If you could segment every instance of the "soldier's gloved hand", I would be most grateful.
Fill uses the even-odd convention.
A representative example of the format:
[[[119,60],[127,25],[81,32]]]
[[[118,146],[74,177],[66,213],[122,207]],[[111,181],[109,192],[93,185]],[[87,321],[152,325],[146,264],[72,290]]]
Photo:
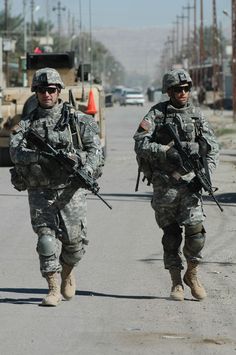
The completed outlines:
[[[80,167],[78,170],[78,171],[80,178],[80,187],[85,189],[89,189],[89,187],[91,180],[91,176],[88,172],[86,168],[85,170],[85,167]]]
[[[178,152],[174,147],[170,147],[166,152],[166,156],[167,162],[168,162],[176,167],[176,168],[181,167],[183,166],[183,162],[181,157]]]
[[[201,191],[202,187],[199,181],[195,176],[188,184],[188,187],[191,192],[196,193]]]
[[[93,174],[93,169],[87,164],[83,166],[82,169],[87,175],[92,176]]]

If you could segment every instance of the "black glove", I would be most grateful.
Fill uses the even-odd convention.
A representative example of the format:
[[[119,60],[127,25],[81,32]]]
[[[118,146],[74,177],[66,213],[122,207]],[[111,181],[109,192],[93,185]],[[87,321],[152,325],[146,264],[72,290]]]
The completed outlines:
[[[176,167],[176,168],[184,166],[183,165],[182,159],[177,150],[173,147],[170,147],[166,152],[166,156],[167,162],[168,162]]]
[[[196,178],[198,177],[195,177],[188,183],[188,187],[191,192],[195,193],[200,192],[200,191],[202,188],[202,187],[198,179]]]

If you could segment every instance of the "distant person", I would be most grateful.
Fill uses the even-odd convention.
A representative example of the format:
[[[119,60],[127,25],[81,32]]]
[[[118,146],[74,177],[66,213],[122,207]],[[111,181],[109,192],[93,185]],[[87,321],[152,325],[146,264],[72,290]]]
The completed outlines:
[[[201,86],[198,93],[198,101],[200,105],[204,104],[206,99],[206,89],[202,86]]]
[[[188,72],[182,70],[172,70],[166,73],[163,78],[163,92],[168,94],[169,100],[154,105],[142,120],[134,136],[135,142],[135,150],[141,171],[153,186],[152,206],[154,210],[157,224],[163,231],[162,243],[164,252],[164,267],[169,270],[172,281],[170,297],[175,300],[180,301],[184,300],[184,290],[183,281],[189,287],[194,298],[201,300],[206,297],[206,292],[197,275],[197,267],[202,257],[201,252],[205,243],[206,233],[203,223],[205,216],[203,211],[201,186],[192,169],[187,170],[173,138],[167,130],[168,123],[179,139],[181,147],[198,162],[203,164],[205,175],[209,179],[218,162],[219,152],[219,147],[213,132],[200,110],[195,108],[189,101],[192,84],[192,80]],[[184,231],[184,237],[183,254],[187,261],[187,269],[182,281],[181,272],[184,268],[182,257],[181,246]]]
[[[148,101],[150,102],[154,102],[154,97],[155,89],[152,85],[151,87],[148,87],[147,92]]]
[[[72,109],[67,122],[68,115],[64,114],[68,104],[64,103],[59,97],[61,90],[64,89],[64,84],[58,72],[52,68],[44,68],[36,71],[32,83],[31,89],[35,94],[35,101],[31,99],[25,111],[25,115],[18,125],[13,129],[10,142],[10,155],[15,166],[12,182],[16,189],[20,191],[27,190],[30,210],[32,228],[38,237],[36,250],[39,256],[41,274],[47,280],[49,292],[42,301],[41,306],[57,306],[61,300],[61,294],[68,301],[75,295],[76,287],[73,270],[78,264],[85,252],[85,247],[88,242],[87,237],[86,204],[86,191],[82,182],[75,180],[73,175],[69,172],[56,160],[28,139],[28,135],[31,129],[41,136],[45,142],[51,146],[58,153],[63,152],[68,159],[70,164],[90,177],[97,178],[101,173],[102,152],[98,132],[98,127],[93,117]],[[62,276],[59,284],[58,274]]]
[[[199,106],[198,95],[197,89],[196,88],[192,88],[191,95],[192,102],[194,106]]]

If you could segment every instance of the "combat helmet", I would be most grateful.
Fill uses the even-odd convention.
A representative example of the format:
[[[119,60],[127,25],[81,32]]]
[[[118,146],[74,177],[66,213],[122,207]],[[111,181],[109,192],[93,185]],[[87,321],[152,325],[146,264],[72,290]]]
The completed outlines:
[[[176,69],[168,71],[163,77],[162,90],[163,93],[166,93],[168,89],[172,87],[177,85],[181,85],[187,83],[189,83],[190,86],[192,86],[192,80],[188,72],[183,69]]]
[[[58,71],[53,68],[51,68],[45,67],[47,68],[43,68],[36,71],[33,77],[31,88],[31,91],[34,92],[38,86],[47,86],[52,84],[57,85],[60,89],[64,89],[66,87],[65,86],[62,80]]]

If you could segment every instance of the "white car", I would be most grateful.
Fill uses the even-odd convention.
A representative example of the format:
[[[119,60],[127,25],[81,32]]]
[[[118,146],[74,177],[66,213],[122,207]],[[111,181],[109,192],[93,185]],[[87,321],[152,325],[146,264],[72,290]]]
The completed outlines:
[[[122,94],[119,101],[121,106],[132,105],[139,105],[143,106],[145,102],[145,98],[142,92],[138,90],[132,89],[125,89]]]

